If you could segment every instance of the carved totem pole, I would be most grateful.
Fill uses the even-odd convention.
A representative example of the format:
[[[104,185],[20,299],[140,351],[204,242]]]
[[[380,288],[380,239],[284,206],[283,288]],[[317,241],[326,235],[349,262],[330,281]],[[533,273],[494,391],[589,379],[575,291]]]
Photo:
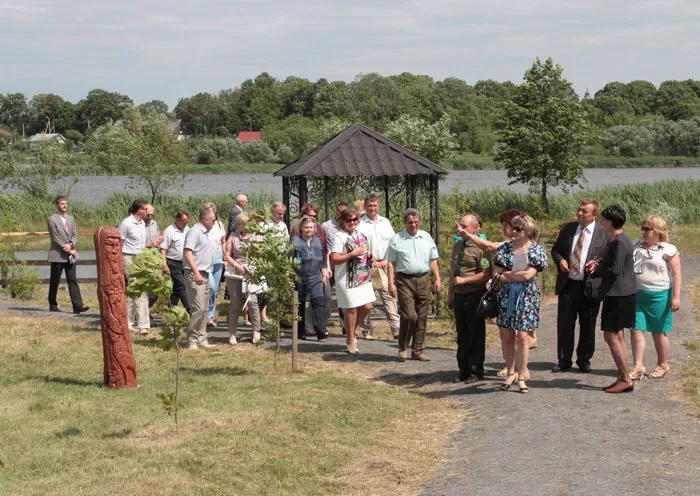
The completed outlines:
[[[125,292],[125,280],[122,253],[122,246],[121,235],[117,228],[109,226],[102,226],[94,233],[98,285],[97,290],[100,309],[104,359],[104,386],[117,389],[128,387],[138,387],[136,376],[136,366],[129,334],[127,318],[127,302]]]

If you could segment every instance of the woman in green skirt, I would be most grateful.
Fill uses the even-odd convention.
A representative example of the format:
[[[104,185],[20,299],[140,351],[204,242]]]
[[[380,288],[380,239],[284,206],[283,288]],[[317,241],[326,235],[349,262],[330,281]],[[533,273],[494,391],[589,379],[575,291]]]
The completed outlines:
[[[657,367],[646,376],[652,378],[663,378],[669,371],[668,359],[670,346],[668,334],[672,329],[672,313],[680,309],[681,272],[680,256],[676,247],[669,243],[669,229],[666,223],[661,217],[652,215],[645,218],[641,223],[642,239],[637,241],[634,246],[634,268],[637,281],[635,329],[631,333],[631,339],[634,364],[630,377],[634,380],[639,380],[645,375],[644,356],[646,343],[644,332],[650,332],[653,338],[657,354]]]

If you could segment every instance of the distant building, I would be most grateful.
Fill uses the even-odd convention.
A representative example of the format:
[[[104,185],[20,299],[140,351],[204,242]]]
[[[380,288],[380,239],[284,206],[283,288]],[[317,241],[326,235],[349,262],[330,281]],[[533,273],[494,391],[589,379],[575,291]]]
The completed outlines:
[[[12,135],[13,134],[9,131],[3,128],[0,128],[0,136],[11,137]]]
[[[177,137],[177,141],[182,141],[190,138],[191,135],[185,133],[182,128],[182,121],[180,118],[169,123],[170,127],[172,131]]]
[[[67,141],[65,137],[58,133],[39,133],[30,137],[27,141],[30,149],[39,149],[43,143],[52,143],[65,144]]]
[[[237,138],[241,143],[245,143],[249,141],[256,141],[261,139],[261,131],[240,131],[237,136]]]

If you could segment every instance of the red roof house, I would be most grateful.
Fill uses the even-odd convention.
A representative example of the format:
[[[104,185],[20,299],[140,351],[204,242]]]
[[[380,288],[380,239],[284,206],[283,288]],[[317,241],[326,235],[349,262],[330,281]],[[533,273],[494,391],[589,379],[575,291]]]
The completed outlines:
[[[257,140],[261,140],[261,131],[240,131],[236,138],[242,143],[245,143],[249,141]]]
[[[12,133],[2,128],[0,128],[0,135],[9,137],[12,136]]]

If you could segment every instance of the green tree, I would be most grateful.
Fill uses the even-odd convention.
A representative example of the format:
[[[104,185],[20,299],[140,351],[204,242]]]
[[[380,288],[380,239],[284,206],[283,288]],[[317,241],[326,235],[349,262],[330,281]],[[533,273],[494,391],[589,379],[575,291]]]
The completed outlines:
[[[31,159],[20,161],[10,149],[0,153],[0,177],[6,177],[9,184],[40,200],[47,200],[55,194],[63,194],[68,196],[73,186],[78,182],[79,172],[74,167],[71,174],[67,174],[67,169],[72,163],[72,155],[62,143],[41,143],[41,148],[31,151]]]
[[[77,105],[77,113],[83,122],[83,129],[94,128],[109,122],[115,122],[123,118],[126,114],[128,109],[133,106],[133,102],[129,96],[114,92],[110,92],[100,89],[93,89],[88,94],[85,99],[80,101]]]
[[[562,77],[563,68],[548,58],[543,64],[538,57],[530,69],[525,72],[524,81],[515,92],[513,101],[507,104],[502,121],[501,144],[495,159],[503,163],[507,169],[511,184],[518,182],[529,184],[532,189],[539,189],[542,207],[549,214],[548,188],[559,186],[566,188],[579,184],[583,176],[582,165],[579,154],[586,137],[584,112],[576,97],[572,98],[571,84]]]
[[[139,112],[144,116],[154,112],[158,114],[166,115],[167,116],[169,108],[167,104],[161,100],[153,100],[140,104],[138,107]]]
[[[216,134],[217,130],[221,125],[220,115],[219,100],[218,96],[203,92],[188,98],[184,98],[180,99],[174,110],[176,118],[181,119],[183,128],[189,133],[195,136],[205,134]]]
[[[25,95],[22,93],[8,93],[4,95],[0,94],[0,124],[10,127],[19,133],[24,131],[23,127],[29,122],[29,109],[27,104]]]
[[[178,142],[167,121],[163,116],[152,114],[144,117],[135,111],[118,126],[105,125],[94,134],[88,149],[100,165],[108,167],[119,167],[134,179],[135,183],[146,186],[150,193],[150,203],[154,203],[160,194],[184,181],[182,167],[187,161],[187,150],[185,144]]]
[[[315,84],[315,92],[313,98],[313,108],[312,113],[314,118],[337,119],[347,121],[354,120],[356,112],[354,107],[351,87],[343,81],[339,81],[329,82],[324,79],[319,79]]]
[[[700,99],[694,90],[694,86],[687,81],[664,81],[660,86],[656,95],[656,110],[667,119],[672,120],[676,120],[689,119],[700,114]]]
[[[43,132],[49,120],[56,132],[63,133],[69,129],[74,129],[78,125],[75,107],[71,102],[66,101],[58,95],[49,93],[36,95],[31,99],[28,106],[29,108],[30,132],[33,133]]]
[[[351,85],[353,96],[353,104],[358,114],[359,121],[374,129],[381,130],[390,122],[398,118],[398,107],[400,96],[400,91],[396,83],[391,79],[383,77],[375,72],[364,75],[359,75]]]
[[[430,124],[421,119],[407,116],[401,116],[396,121],[389,123],[385,132],[387,137],[410,149],[419,155],[437,163],[448,156],[455,145],[453,136],[450,131],[450,124],[449,117],[445,116],[438,122]]]

